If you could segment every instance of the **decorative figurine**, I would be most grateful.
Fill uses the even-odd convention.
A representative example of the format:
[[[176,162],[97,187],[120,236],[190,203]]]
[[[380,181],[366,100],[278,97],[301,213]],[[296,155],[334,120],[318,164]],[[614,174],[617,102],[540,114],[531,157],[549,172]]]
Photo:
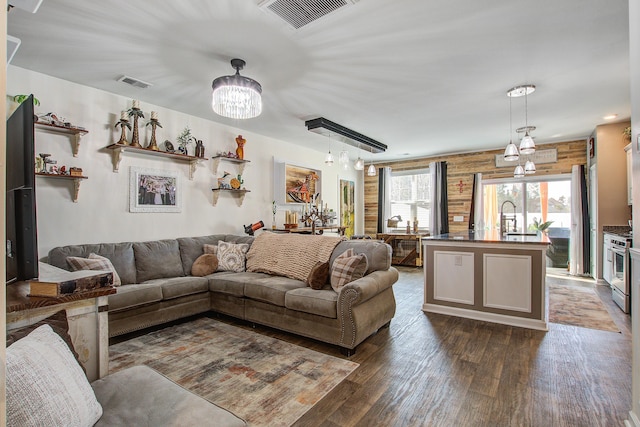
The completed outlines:
[[[217,178],[218,186],[219,189],[231,189],[230,178],[230,173],[226,171],[224,171],[223,176],[219,178]]]
[[[132,108],[128,110],[129,117],[133,117],[133,133],[132,140],[130,146],[140,148],[142,148],[139,141],[138,118],[144,118],[144,114],[139,107],[139,100],[133,100]]]
[[[174,153],[175,151],[174,147],[171,141],[167,140],[165,140],[164,143],[165,147],[165,151],[169,153]]]
[[[238,136],[235,140],[237,144],[236,153],[238,159],[243,160],[244,158],[244,150],[243,148],[247,140],[243,138],[242,135],[238,135]]]
[[[130,131],[131,129],[131,124],[129,123],[127,111],[121,111],[121,116],[119,121],[114,125],[116,129],[119,125],[121,128],[121,135],[120,139],[117,143],[117,144],[122,145],[129,145],[129,143],[126,138],[126,129],[127,127]]]
[[[152,133],[150,141],[146,148],[147,149],[155,151],[159,151],[159,148],[156,142],[156,127],[162,127],[158,120],[157,116],[157,112],[152,111],[150,120],[146,126],[151,125],[152,129]]]

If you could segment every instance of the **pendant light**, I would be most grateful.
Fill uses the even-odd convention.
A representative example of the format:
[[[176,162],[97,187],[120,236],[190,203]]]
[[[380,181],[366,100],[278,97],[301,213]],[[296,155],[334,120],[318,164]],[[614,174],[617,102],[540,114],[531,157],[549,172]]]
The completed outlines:
[[[357,170],[363,170],[364,168],[364,160],[359,156],[355,162],[354,163],[354,169]]]
[[[332,166],[334,162],[334,157],[331,152],[330,149],[328,153],[325,157],[325,164],[329,165],[327,166]]]
[[[370,176],[376,176],[377,174],[377,172],[375,167],[372,162],[368,167],[367,171],[367,175]]]
[[[527,160],[525,164],[524,169],[525,174],[534,174],[536,171],[536,167],[533,161],[529,160]]]
[[[341,167],[345,170],[348,170],[349,164],[349,156],[347,151],[346,150],[342,150],[339,155],[339,163]]]
[[[262,108],[261,94],[263,90],[259,82],[247,77],[241,76],[239,72],[247,64],[244,60],[236,58],[231,60],[231,65],[236,71],[235,75],[217,77],[212,84],[212,107],[214,112],[224,117],[236,119],[247,119],[255,117],[261,114]]]
[[[504,161],[515,161],[519,159],[519,154],[518,150],[516,146],[512,140],[512,107],[511,109],[512,104],[511,100],[512,96],[509,95],[509,92],[507,92],[509,99],[509,130],[510,128],[509,135],[510,140],[505,150],[504,155]]]
[[[520,143],[520,154],[533,154],[535,151],[535,144],[533,138],[529,134],[529,130],[533,130],[528,125],[528,93],[535,91],[535,86],[531,85],[527,85],[524,90],[525,102],[525,124],[524,131],[525,129],[525,134]],[[529,86],[532,89],[529,92]]]
[[[519,162],[514,171],[514,178],[521,178],[525,176],[525,171]]]

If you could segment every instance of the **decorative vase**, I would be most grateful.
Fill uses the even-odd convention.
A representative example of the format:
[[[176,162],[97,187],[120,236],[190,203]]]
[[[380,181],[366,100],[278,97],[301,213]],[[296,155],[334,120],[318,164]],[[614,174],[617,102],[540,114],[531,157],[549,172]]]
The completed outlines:
[[[203,144],[202,140],[198,140],[196,141],[195,152],[195,156],[199,158],[204,158],[205,149]]]

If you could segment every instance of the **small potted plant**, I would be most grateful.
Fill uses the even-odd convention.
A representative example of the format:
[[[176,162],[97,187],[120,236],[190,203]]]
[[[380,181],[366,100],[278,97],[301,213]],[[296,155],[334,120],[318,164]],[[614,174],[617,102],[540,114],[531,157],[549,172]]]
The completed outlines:
[[[554,221],[549,221],[543,222],[539,222],[537,218],[534,218],[533,223],[533,227],[536,231],[538,235],[541,235],[542,233],[546,233],[546,230],[550,227],[553,222]]]

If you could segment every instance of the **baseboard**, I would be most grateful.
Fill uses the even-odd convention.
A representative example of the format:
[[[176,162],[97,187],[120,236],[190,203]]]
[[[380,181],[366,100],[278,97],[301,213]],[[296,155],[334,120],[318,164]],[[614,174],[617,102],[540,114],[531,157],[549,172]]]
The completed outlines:
[[[640,427],[640,419],[633,411],[629,411],[629,419],[625,421],[625,427]]]
[[[440,305],[432,304],[423,304],[423,311],[460,317],[490,322],[531,329],[546,331],[548,330],[548,323],[541,320],[524,318],[518,317],[478,311]]]

